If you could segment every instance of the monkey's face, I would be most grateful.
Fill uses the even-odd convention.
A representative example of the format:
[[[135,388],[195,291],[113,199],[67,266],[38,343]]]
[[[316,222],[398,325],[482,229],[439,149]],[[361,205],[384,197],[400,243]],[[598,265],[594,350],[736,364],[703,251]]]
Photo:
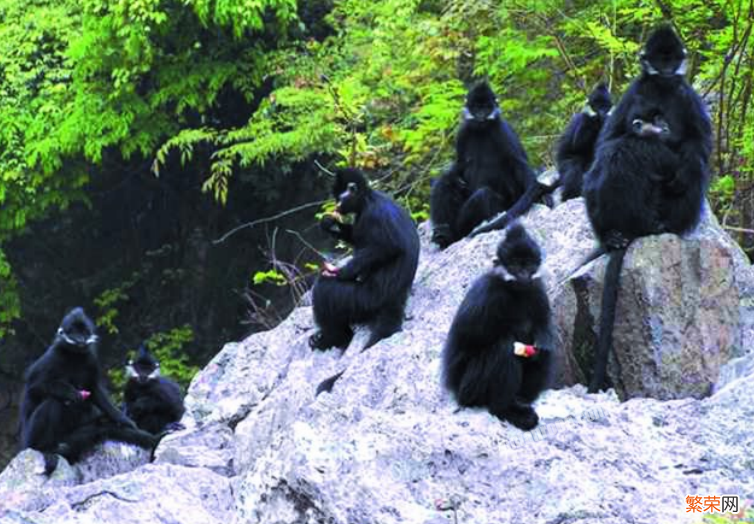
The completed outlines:
[[[589,107],[600,119],[604,120],[612,107],[612,103],[609,91],[607,89],[606,85],[600,84],[589,96],[587,103]]]
[[[504,240],[498,247],[497,255],[493,260],[493,272],[507,282],[529,285],[532,281],[541,277],[540,268],[542,261],[541,253],[535,242],[525,233],[517,232]]]
[[[627,115],[630,132],[639,137],[644,138],[659,138],[664,141],[669,141],[671,138],[671,127],[665,118],[661,109],[650,104],[639,103],[634,106],[633,110]]]
[[[76,308],[65,316],[56,334],[56,339],[64,343],[70,349],[80,352],[85,352],[99,340],[95,332],[95,327],[93,323],[84,312],[82,308]]]
[[[651,75],[657,75],[664,78],[671,78],[675,76],[681,76],[685,74],[686,68],[686,62],[683,56],[679,57],[674,55],[662,55],[657,57],[647,58],[642,57],[641,61],[644,71]]]
[[[356,175],[350,170],[343,170],[338,172],[333,192],[337,202],[336,209],[340,214],[359,213],[363,209],[368,188],[364,178]]]
[[[513,256],[507,260],[501,260],[498,258],[493,259],[493,271],[505,281],[515,283],[528,285],[542,276],[539,271],[540,263],[537,258],[525,255],[519,258]]]
[[[463,109],[462,115],[465,122],[477,125],[484,125],[495,121],[499,118],[501,113],[494,94],[488,84],[482,82],[471,89],[468,94],[466,104]]]
[[[668,137],[670,132],[667,124],[664,119],[660,117],[656,117],[653,121],[649,122],[637,118],[632,121],[632,132],[638,136],[644,138],[650,138],[654,137],[662,139]]]
[[[483,102],[467,105],[464,109],[464,119],[467,121],[471,121],[478,124],[482,124],[493,121],[500,116],[500,110],[495,103],[491,104],[483,101]]]
[[[640,55],[640,59],[643,71],[647,74],[668,78],[675,76],[681,76],[685,74],[687,52],[682,42],[670,26],[662,26],[652,33]]]
[[[139,360],[135,361],[129,361],[126,366],[125,373],[128,380],[143,384],[160,377],[160,366],[158,362],[154,361],[146,361]]]

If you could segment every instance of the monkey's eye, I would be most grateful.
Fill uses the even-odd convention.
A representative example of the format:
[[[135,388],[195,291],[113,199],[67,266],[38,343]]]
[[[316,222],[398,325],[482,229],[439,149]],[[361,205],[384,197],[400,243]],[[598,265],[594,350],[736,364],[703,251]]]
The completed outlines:
[[[637,118],[633,120],[632,125],[634,131],[639,132],[641,131],[643,125],[643,121],[642,120]]]
[[[350,192],[357,192],[357,184],[354,182],[349,182],[347,185],[347,190]]]
[[[498,257],[494,257],[492,260],[492,264],[495,266],[500,265],[500,261]]]

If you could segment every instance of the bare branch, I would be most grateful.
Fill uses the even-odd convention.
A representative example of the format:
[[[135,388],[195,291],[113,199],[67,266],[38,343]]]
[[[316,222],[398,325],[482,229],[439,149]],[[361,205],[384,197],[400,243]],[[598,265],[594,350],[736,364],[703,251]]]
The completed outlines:
[[[228,238],[242,229],[249,228],[262,223],[270,222],[308,208],[318,206],[326,202],[328,200],[321,200],[319,201],[310,202],[287,210],[270,217],[260,219],[240,225],[226,233],[218,239],[212,242],[216,245],[222,243],[228,239]]]
[[[319,161],[315,159],[314,164],[324,173],[332,177],[336,177],[335,173],[329,170],[322,165]]]
[[[741,233],[750,234],[754,234],[754,230],[751,229],[741,228],[733,226],[723,225],[723,228],[727,230]]]

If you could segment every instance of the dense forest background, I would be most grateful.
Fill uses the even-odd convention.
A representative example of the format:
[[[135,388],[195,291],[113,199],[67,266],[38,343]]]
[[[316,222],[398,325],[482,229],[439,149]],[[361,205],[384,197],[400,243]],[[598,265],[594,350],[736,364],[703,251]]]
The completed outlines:
[[[689,77],[709,104],[717,137],[710,200],[718,217],[751,257],[754,253],[754,112],[751,107],[754,78],[754,2],[714,0],[515,1],[475,0],[0,0],[0,428],[0,466],[16,451],[15,417],[24,368],[46,349],[64,312],[81,304],[101,327],[101,356],[107,367],[119,371],[129,351],[145,340],[161,355],[164,370],[186,384],[195,368],[207,362],[224,343],[276,324],[310,283],[318,264],[334,247],[317,232],[316,217],[327,204],[329,179],[324,169],[352,164],[369,170],[374,185],[397,196],[418,221],[427,219],[429,183],[451,160],[454,132],[468,84],[486,77],[497,90],[506,120],[518,131],[535,167],[551,167],[554,141],[597,81],[606,80],[617,97],[638,72],[637,53],[648,31],[662,19],[672,23],[689,47]],[[116,391],[121,379],[117,372],[110,374]]]

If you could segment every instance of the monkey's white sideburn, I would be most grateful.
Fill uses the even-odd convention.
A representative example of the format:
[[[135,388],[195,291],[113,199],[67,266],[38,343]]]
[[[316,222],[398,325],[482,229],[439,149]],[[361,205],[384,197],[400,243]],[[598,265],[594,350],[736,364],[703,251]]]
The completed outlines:
[[[81,345],[73,339],[64,331],[62,327],[59,327],[57,334],[63,341],[70,345]],[[94,344],[98,341],[98,336],[93,334],[89,336],[85,342],[86,346]]]
[[[517,281],[519,279],[512,274],[503,266],[497,265],[492,269],[492,273],[497,277],[507,282]],[[531,280],[540,279],[542,275],[541,269],[539,269],[532,275]]]
[[[499,107],[495,107],[485,118],[487,120],[493,120],[501,116],[501,111]],[[471,112],[468,108],[464,107],[462,110],[462,116],[463,120],[476,120],[475,116]]]
[[[645,71],[649,75],[659,75],[659,71],[656,70],[648,60],[642,58],[642,63],[644,67]],[[687,59],[684,58],[680,65],[676,69],[673,74],[674,75],[682,76],[685,75],[687,68]]]
[[[138,378],[139,376],[138,372],[135,369],[132,362],[130,362],[125,369],[126,378]],[[146,377],[149,380],[155,379],[160,377],[159,363],[156,368]]]

